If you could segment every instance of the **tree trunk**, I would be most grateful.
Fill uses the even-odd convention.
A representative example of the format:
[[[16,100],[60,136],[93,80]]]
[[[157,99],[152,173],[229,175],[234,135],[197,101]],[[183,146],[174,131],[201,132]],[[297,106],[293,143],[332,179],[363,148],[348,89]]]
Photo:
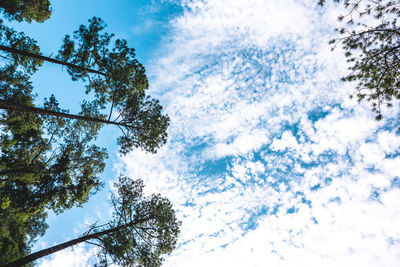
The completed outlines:
[[[85,71],[89,73],[93,73],[105,76],[108,76],[104,73],[96,70],[90,69],[76,65],[63,61],[58,60],[29,52],[1,45],[0,46],[0,50],[2,50],[7,52],[21,55],[38,59],[49,62],[58,64],[83,71]]]
[[[105,120],[100,118],[96,118],[77,115],[75,115],[67,113],[48,110],[40,108],[33,107],[27,106],[21,106],[13,104],[8,103],[7,101],[1,100],[0,101],[0,109],[4,109],[18,111],[35,113],[36,114],[53,116],[66,118],[71,119],[82,120],[88,122],[95,122],[108,124],[120,126],[124,127],[128,127],[132,128],[132,126],[124,125],[126,124],[112,121]]]
[[[22,266],[38,259],[49,255],[64,249],[89,240],[100,237],[107,234],[112,233],[133,225],[138,222],[134,221],[133,222],[113,228],[99,232],[83,236],[66,242],[37,252],[31,254],[9,263],[2,267],[13,267]]]

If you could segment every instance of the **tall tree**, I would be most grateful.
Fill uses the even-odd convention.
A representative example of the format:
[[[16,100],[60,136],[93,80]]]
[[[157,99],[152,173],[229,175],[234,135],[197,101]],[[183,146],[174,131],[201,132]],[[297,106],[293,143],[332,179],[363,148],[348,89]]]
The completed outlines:
[[[394,101],[400,100],[400,25],[398,19],[400,12],[400,1],[386,0],[377,1],[373,0],[333,0],[336,2],[341,2],[348,11],[348,13],[339,17],[339,21],[344,21],[346,25],[336,30],[343,36],[340,38],[331,40],[331,44],[335,45],[341,43],[350,64],[350,74],[343,78],[344,81],[358,81],[355,95],[359,101],[366,100],[372,103],[372,108],[376,115],[377,121],[383,118],[382,107],[391,107]],[[326,1],[320,0],[319,4],[324,5]]]
[[[161,113],[162,109],[157,100],[151,99],[145,94],[148,84],[144,68],[136,59],[134,50],[128,47],[125,40],[116,40],[113,48],[108,48],[113,35],[101,33],[105,26],[101,19],[93,18],[88,27],[82,26],[74,34],[74,38],[67,37],[57,59],[42,56],[34,40],[6,26],[0,21],[0,64],[0,103],[3,109],[0,114],[0,254],[7,256],[0,257],[0,263],[16,259],[28,253],[33,240],[45,232],[46,227],[45,220],[48,210],[58,213],[77,205],[79,206],[86,202],[91,194],[95,193],[102,185],[98,176],[104,168],[104,161],[107,156],[104,150],[92,144],[103,124],[115,124],[122,128],[123,134],[118,140],[123,154],[137,146],[154,153],[166,140],[166,129],[169,123],[169,118]],[[82,111],[74,116],[61,108],[53,95],[39,108],[35,107],[33,89],[29,78],[41,65],[44,61],[48,61],[66,66],[73,80],[88,81],[87,92],[94,91],[94,98],[82,101]],[[0,7],[5,15],[12,19],[23,20],[35,19],[35,15],[21,12],[6,12],[5,6],[14,1],[4,1]],[[47,1],[36,1],[20,0],[13,3],[39,3]],[[104,114],[100,111],[110,107],[109,113]]]
[[[148,266],[154,267],[161,266],[163,259],[163,255],[171,252],[175,247],[179,231],[180,223],[176,218],[175,213],[169,200],[158,195],[152,195],[149,197],[143,197],[143,182],[140,180],[133,181],[128,177],[121,175],[117,185],[117,194],[112,194],[112,202],[114,209],[113,217],[109,223],[99,226],[95,224],[91,226],[89,230],[80,237],[69,241],[31,254],[5,265],[6,266],[18,266],[32,262],[38,259],[56,252],[83,242],[99,247],[99,262],[97,266],[107,266],[112,263],[124,266]]]
[[[29,254],[31,246],[37,237],[42,235],[47,227],[46,223],[44,222],[45,218],[45,213],[37,213],[33,216],[28,216],[10,207],[5,208],[1,206],[0,211],[1,224],[0,222],[0,266],[10,261],[15,260]]]
[[[79,206],[86,202],[91,194],[95,193],[102,185],[98,176],[104,170],[104,161],[107,156],[105,150],[91,144],[96,137],[101,125],[97,123],[83,123],[61,118],[54,118],[13,110],[5,110],[0,112],[0,265],[23,256],[27,254],[36,238],[44,233],[47,227],[45,220],[48,210],[58,213],[75,206]],[[32,107],[34,99],[29,76],[37,71],[43,60],[16,54],[0,54],[1,59],[0,74],[0,99],[5,102]],[[39,48],[34,40],[4,25],[0,22],[0,43],[12,49],[16,48],[30,51],[34,53],[39,53]],[[62,111],[54,97],[45,101],[44,108],[58,112]],[[97,116],[96,111],[86,104],[82,109],[80,116]]]
[[[0,189],[4,195],[13,195],[13,204],[25,209],[24,204],[34,208],[42,205],[58,211],[86,201],[90,191],[97,189],[101,186],[98,176],[104,169],[104,161],[107,156],[105,150],[91,144],[92,140],[96,138],[98,130],[100,126],[96,123],[85,124],[79,121],[74,122],[61,118],[52,118],[21,112],[9,110],[1,114],[3,129],[0,137],[2,142],[0,160],[0,173],[3,183]],[[0,98],[10,102],[15,102],[31,106],[33,98],[31,94],[32,87],[28,79],[21,73],[8,69],[0,71]],[[45,102],[45,108],[49,110],[60,111],[56,98],[51,98]],[[83,115],[90,112],[90,108],[82,109]]]
[[[98,110],[93,106],[94,103],[83,102],[82,109],[92,109],[92,115],[76,115],[44,108],[40,108],[15,104],[12,102],[0,99],[0,109],[45,115],[61,118],[79,120],[88,123],[97,123],[115,125],[121,129],[123,135],[117,139],[120,146],[120,151],[124,154],[130,151],[134,147],[140,147],[149,152],[155,153],[157,149],[160,145],[165,143],[167,136],[165,129],[168,127],[169,121],[168,117],[161,115],[162,108],[157,100],[148,98],[143,94],[137,93],[129,97],[124,103],[117,106],[118,115],[114,120],[104,118],[106,117],[95,112]],[[53,95],[51,99],[55,99]]]
[[[107,156],[104,150],[91,144],[98,131],[98,127],[95,123],[85,124],[64,119],[46,117],[18,111],[7,110],[0,113],[0,265],[29,253],[30,248],[36,238],[44,233],[47,227],[45,220],[48,210],[59,213],[74,206],[79,206],[86,202],[91,194],[95,193],[102,185],[98,176],[104,170],[104,161]],[[14,103],[18,103],[28,106],[33,106],[32,86],[26,74],[11,68],[0,69],[0,98]],[[59,110],[58,104],[53,97],[44,103],[47,110]]]
[[[0,8],[5,16],[7,18],[11,20],[23,21],[32,22],[33,19],[38,22],[42,22],[50,18],[52,12],[50,2],[47,0],[0,0]]]
[[[84,118],[69,114],[56,114],[42,109],[26,108],[18,104],[2,101],[0,108],[24,110],[28,112],[34,112],[56,116],[63,116],[68,118],[112,124],[119,126],[124,134],[118,140],[122,153],[126,153],[135,148],[141,148],[149,152],[154,153],[166,142],[167,136],[166,130],[169,124],[169,117],[162,114],[162,108],[158,101],[145,95],[145,91],[148,87],[148,83],[143,65],[137,61],[134,49],[128,47],[126,41],[117,39],[113,48],[110,51],[109,46],[113,35],[102,32],[106,26],[100,18],[92,18],[88,27],[82,25],[79,30],[74,32],[74,37],[66,36],[64,42],[57,59],[42,56],[27,49],[21,49],[0,44],[0,50],[7,52],[17,58],[28,58],[39,62],[46,61],[66,66],[73,80],[89,81],[86,87],[86,93],[94,92],[94,100],[84,103],[90,105],[100,116]],[[99,112],[107,107],[111,108],[107,115]],[[89,74],[95,74],[92,78]]]
[[[23,33],[18,32],[4,25],[0,18],[0,45],[9,49],[17,49],[21,51],[29,51],[32,53],[36,54],[40,53],[40,49],[35,40],[27,36]],[[4,53],[0,55],[1,63],[3,64],[3,68],[10,68],[17,69],[20,71],[24,71],[26,75],[30,75],[37,71],[44,61],[39,58],[29,57],[16,53]]]

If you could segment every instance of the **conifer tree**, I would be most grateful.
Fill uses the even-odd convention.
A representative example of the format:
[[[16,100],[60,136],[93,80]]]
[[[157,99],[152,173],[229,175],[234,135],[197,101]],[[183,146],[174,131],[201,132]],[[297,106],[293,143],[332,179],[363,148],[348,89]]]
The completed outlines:
[[[141,266],[156,267],[161,266],[163,259],[163,255],[170,253],[175,247],[179,231],[180,223],[176,218],[175,213],[169,200],[158,195],[152,195],[149,197],[143,197],[143,182],[140,180],[133,181],[128,176],[120,175],[118,184],[116,184],[117,194],[112,194],[112,203],[114,208],[114,212],[111,221],[103,225],[99,225],[93,224],[88,231],[80,237],[52,247],[36,252],[9,263],[4,266],[20,266],[31,262],[56,252],[84,242],[99,247],[98,259],[99,261],[96,266],[109,266],[109,264],[118,264],[124,266]]]
[[[400,99],[400,24],[398,18],[400,15],[400,2],[397,0],[334,0],[332,1],[342,3],[347,10],[347,13],[339,17],[339,21],[343,21],[345,25],[337,29],[341,37],[330,41],[333,48],[340,43],[345,51],[345,55],[350,65],[349,74],[342,79],[349,82],[354,81],[358,83],[355,92],[352,96],[354,96],[360,101],[366,100],[370,102],[378,120],[382,119],[383,115],[382,110],[383,107],[390,107]],[[322,5],[326,4],[326,0],[320,0],[318,4]]]
[[[32,20],[39,22],[42,22],[50,18],[52,12],[51,7],[49,0],[0,0],[0,8],[5,16],[7,18],[11,20],[32,22]]]
[[[118,139],[118,143],[121,147],[120,151],[125,154],[134,148],[141,148],[154,154],[167,140],[167,128],[169,124],[169,117],[162,114],[162,108],[159,101],[146,96],[145,90],[149,88],[144,66],[137,61],[134,48],[128,48],[126,40],[116,39],[113,49],[109,48],[113,35],[102,32],[106,26],[101,19],[95,17],[90,19],[88,27],[82,25],[74,34],[72,39],[68,34],[65,38],[57,59],[41,56],[38,52],[34,52],[14,46],[0,45],[0,50],[12,55],[15,65],[21,64],[17,61],[21,58],[32,65],[27,66],[28,72],[32,72],[37,69],[37,65],[45,61],[67,66],[67,70],[73,80],[81,80],[87,82],[86,93],[94,92],[95,98],[89,101],[83,100],[84,105],[91,107],[92,113],[98,115],[85,117],[64,113],[56,113],[42,108],[28,107],[0,99],[0,108],[4,109],[25,111],[40,114],[96,122],[118,126],[123,133]],[[17,34],[12,31],[6,39],[10,39]],[[101,113],[107,106],[110,110],[107,114]]]

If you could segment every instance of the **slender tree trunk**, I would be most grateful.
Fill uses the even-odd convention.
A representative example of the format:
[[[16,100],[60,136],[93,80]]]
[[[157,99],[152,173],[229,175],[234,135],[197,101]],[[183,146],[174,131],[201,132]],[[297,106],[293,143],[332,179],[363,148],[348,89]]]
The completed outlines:
[[[58,60],[29,52],[1,45],[0,46],[0,50],[6,51],[7,52],[21,55],[38,59],[49,62],[58,64],[76,69],[78,69],[82,71],[85,71],[89,73],[93,73],[101,75],[106,76],[106,74],[102,72],[95,70],[83,67],[76,65],[63,61]]]
[[[21,258],[15,261],[8,263],[2,267],[15,267],[24,265],[34,261],[38,259],[49,255],[64,249],[89,240],[101,237],[101,236],[115,232],[130,226],[133,226],[138,221],[133,221],[133,222],[113,228],[99,232],[83,236],[66,242],[46,249],[41,250]]]
[[[77,115],[67,113],[48,110],[40,108],[33,107],[27,106],[21,106],[9,103],[7,101],[1,100],[0,101],[0,109],[4,109],[17,111],[28,112],[42,115],[46,115],[66,118],[71,119],[82,120],[88,122],[95,122],[108,124],[120,126],[124,127],[128,127],[132,128],[132,126],[124,125],[126,124],[112,121],[105,120],[100,118],[96,118]]]

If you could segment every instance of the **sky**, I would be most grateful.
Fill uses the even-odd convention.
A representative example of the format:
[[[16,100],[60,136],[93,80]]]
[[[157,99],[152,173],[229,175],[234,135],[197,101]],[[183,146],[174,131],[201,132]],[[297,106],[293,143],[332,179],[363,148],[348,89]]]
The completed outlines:
[[[59,216],[50,215],[48,221],[50,226],[45,236],[35,244],[36,250],[79,236],[88,224],[106,219],[110,212],[106,199],[111,185],[120,172],[144,180],[146,194],[160,193],[170,199],[182,224],[176,250],[165,258],[164,266],[312,266],[400,266],[400,137],[396,130],[400,122],[398,102],[392,109],[384,111],[385,118],[377,123],[368,103],[359,103],[349,98],[356,85],[341,82],[340,78],[348,73],[347,64],[340,47],[332,51],[328,41],[335,36],[336,17],[344,11],[333,5],[323,8],[318,7],[315,0],[229,0],[119,1],[76,1],[54,0],[52,18],[43,24],[19,24],[20,29],[37,39],[44,53],[56,52],[64,34],[69,33],[94,15],[104,18],[110,32],[127,39],[129,44],[136,48],[138,59],[145,65],[150,83],[149,94],[159,99],[171,120],[168,143],[154,155],[137,150],[123,157],[119,155],[114,139],[120,133],[114,128],[104,128],[99,140],[100,144],[107,147],[110,155],[106,171],[102,176],[107,186],[81,209],[73,209]],[[50,81],[48,72],[60,73],[59,67],[47,65],[34,77],[35,87],[40,87],[39,96],[53,92],[73,109],[79,92],[79,84],[69,82],[65,72]],[[95,248],[78,246],[50,256],[40,262],[39,266],[88,266],[94,262]]]

